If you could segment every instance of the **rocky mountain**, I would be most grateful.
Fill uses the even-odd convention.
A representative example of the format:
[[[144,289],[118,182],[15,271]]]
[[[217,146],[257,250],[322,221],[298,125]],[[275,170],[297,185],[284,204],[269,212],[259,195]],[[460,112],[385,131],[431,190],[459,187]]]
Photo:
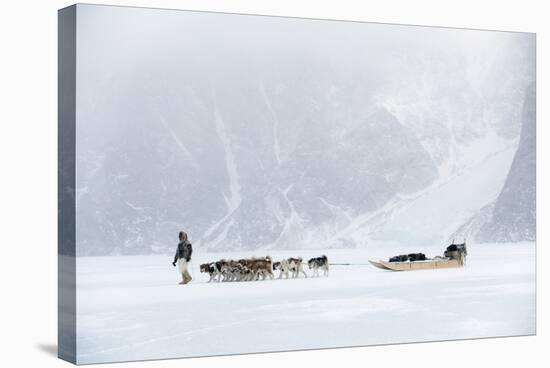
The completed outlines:
[[[536,89],[534,83],[526,90],[522,113],[522,125],[519,145],[503,187],[496,200],[481,210],[480,213],[467,222],[458,232],[478,242],[503,242],[534,241],[536,237]]]
[[[202,13],[129,10],[123,13],[115,7],[82,6],[78,27],[77,104],[77,229],[78,255],[133,254],[173,251],[179,230],[183,228],[200,251],[319,247],[355,247],[378,241],[403,241],[414,236],[416,243],[444,240],[479,209],[494,201],[504,183],[518,140],[524,89],[534,78],[534,38],[527,34],[474,31]]]

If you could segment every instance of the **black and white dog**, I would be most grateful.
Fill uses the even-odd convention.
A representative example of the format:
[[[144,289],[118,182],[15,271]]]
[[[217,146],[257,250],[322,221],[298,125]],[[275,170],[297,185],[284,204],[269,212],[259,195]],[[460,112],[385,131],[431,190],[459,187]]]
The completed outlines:
[[[278,261],[273,263],[272,267],[274,272],[278,270],[280,272],[278,278],[281,279],[284,274],[288,280],[289,274],[289,268],[288,263],[286,259],[281,260],[283,261]]]
[[[313,269],[313,276],[319,276],[319,269],[322,269],[324,272],[324,276],[328,276],[329,266],[329,264],[328,259],[326,255],[322,255],[321,257],[312,258],[308,261],[308,265],[309,269]]]
[[[210,277],[209,282],[215,281],[219,282],[221,279],[222,275],[220,262],[214,262],[212,263],[201,264],[200,267],[200,272],[203,273],[208,273]]]

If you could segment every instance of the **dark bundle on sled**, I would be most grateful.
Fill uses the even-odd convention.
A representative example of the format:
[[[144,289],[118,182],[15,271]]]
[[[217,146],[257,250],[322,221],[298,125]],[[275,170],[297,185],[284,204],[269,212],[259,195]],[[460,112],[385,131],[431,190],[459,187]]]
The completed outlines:
[[[394,256],[389,259],[389,262],[403,262],[408,261],[409,258],[408,255],[396,255],[398,256]]]
[[[405,255],[398,255],[390,258],[388,262],[404,262],[408,261],[412,262],[417,261],[423,261],[427,259],[424,253],[412,253],[411,254]]]
[[[426,258],[425,254],[421,253],[411,253],[413,254],[409,254],[408,257],[409,261],[413,262],[414,261],[422,261],[426,260]]]

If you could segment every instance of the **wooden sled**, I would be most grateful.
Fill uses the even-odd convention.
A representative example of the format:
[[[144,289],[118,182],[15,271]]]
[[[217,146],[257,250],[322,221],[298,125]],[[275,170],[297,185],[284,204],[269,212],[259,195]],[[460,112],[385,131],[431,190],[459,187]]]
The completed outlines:
[[[384,270],[397,271],[404,271],[419,270],[432,269],[453,268],[457,268],[461,267],[465,264],[456,259],[438,259],[436,260],[431,260],[408,262],[388,262],[379,260],[377,261],[369,260],[369,263],[376,267]]]

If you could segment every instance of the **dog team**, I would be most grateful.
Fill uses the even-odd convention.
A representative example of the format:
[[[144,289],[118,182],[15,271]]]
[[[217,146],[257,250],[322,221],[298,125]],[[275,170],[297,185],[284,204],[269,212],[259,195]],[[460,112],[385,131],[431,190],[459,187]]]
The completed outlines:
[[[274,271],[279,271],[279,279],[285,276],[288,280],[290,273],[294,279],[298,277],[301,272],[307,279],[307,275],[303,268],[303,262],[302,258],[289,258],[273,263],[271,257],[267,256],[262,258],[255,257],[237,260],[229,260],[223,259],[215,262],[200,264],[200,272],[209,274],[210,277],[209,282],[247,281],[264,280],[267,278],[274,279]],[[188,284],[192,279],[188,269],[193,252],[193,248],[186,232],[180,231],[178,235],[179,240],[173,260],[172,264],[175,268],[177,263],[182,278],[181,284]],[[308,261],[308,268],[313,271],[313,276],[319,276],[319,271],[323,270],[325,276],[328,276],[329,266],[328,258],[325,254],[320,257],[312,258]]]
[[[283,276],[288,279],[290,274],[294,278],[298,278],[300,273],[307,277],[307,273],[304,271],[302,258],[290,258],[275,262],[272,262],[271,257],[267,256],[262,258],[252,258],[236,260],[229,260],[223,259],[215,262],[200,264],[200,273],[207,273],[210,277],[209,282],[247,281],[264,280],[267,278],[274,279],[274,271],[280,272],[278,277],[280,280]],[[319,271],[323,270],[325,276],[328,276],[329,266],[328,259],[324,254],[320,257],[312,258],[308,261],[308,268],[313,271],[313,276],[319,276]]]

